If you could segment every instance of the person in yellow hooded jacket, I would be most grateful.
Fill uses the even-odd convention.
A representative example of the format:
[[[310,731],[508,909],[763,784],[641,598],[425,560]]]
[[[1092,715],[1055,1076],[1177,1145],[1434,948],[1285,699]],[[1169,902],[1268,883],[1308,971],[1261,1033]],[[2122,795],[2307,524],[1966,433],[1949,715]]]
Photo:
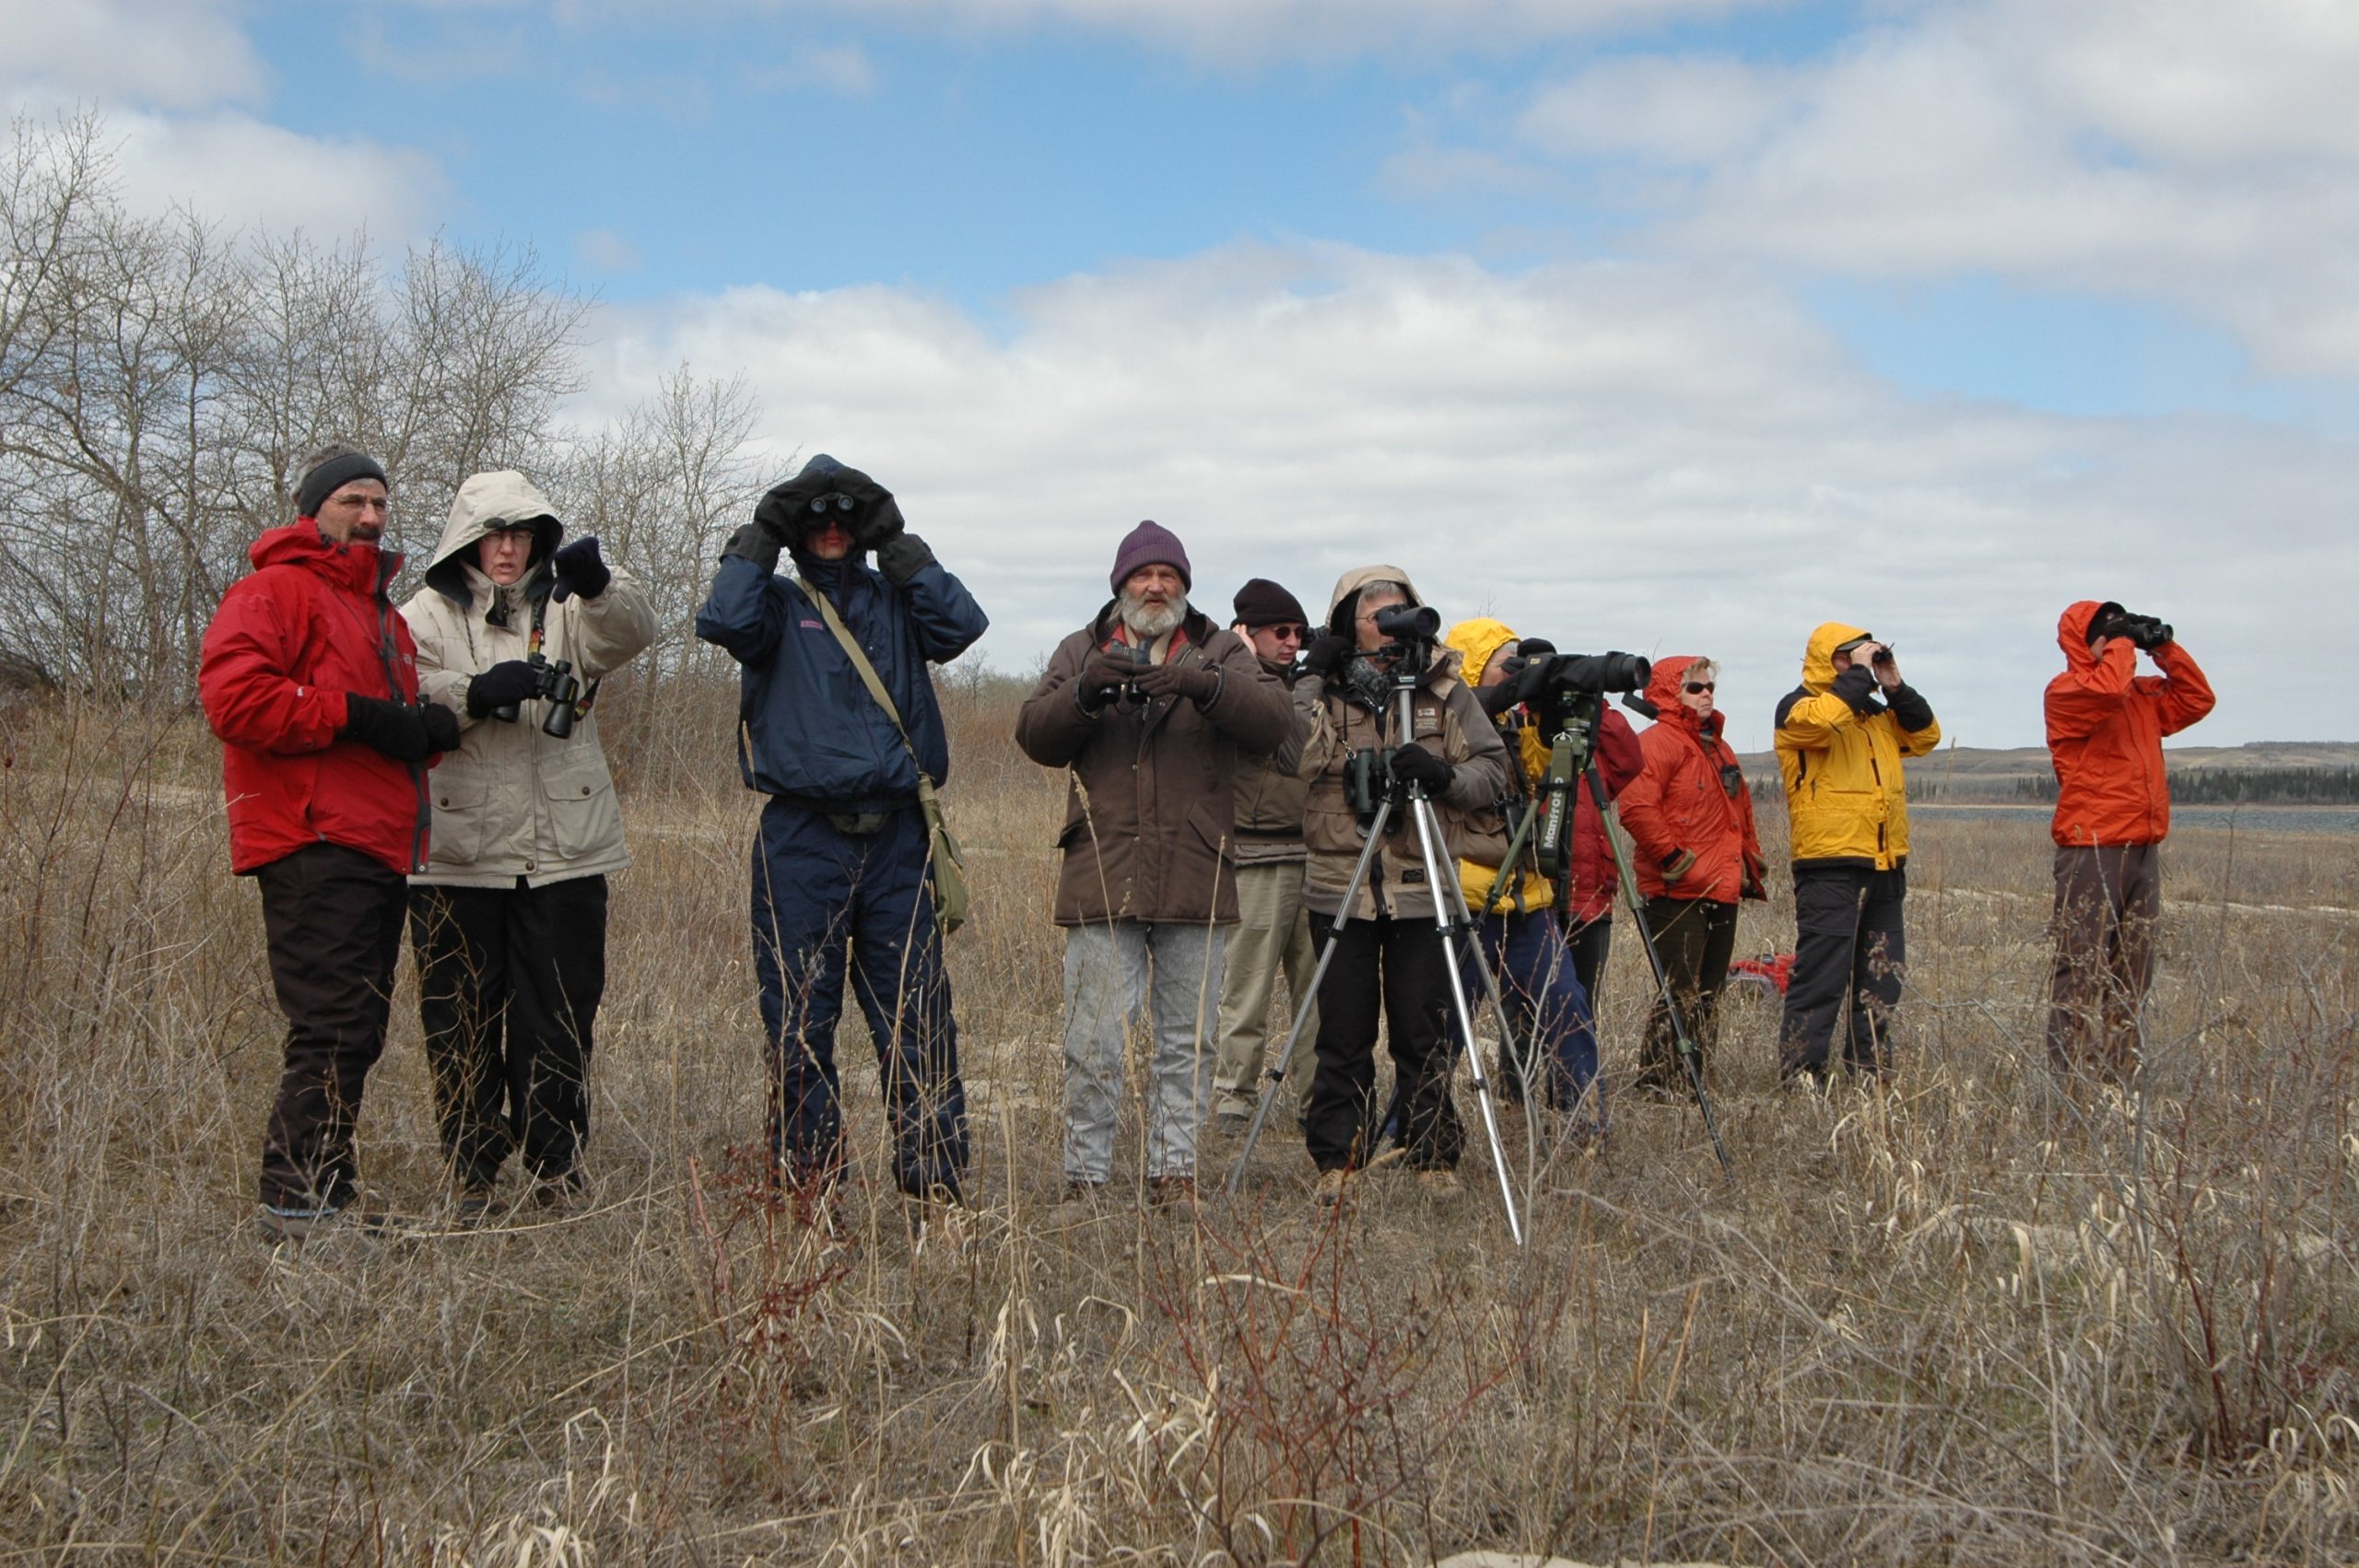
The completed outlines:
[[[1890,1019],[1900,999],[1905,970],[1904,907],[1908,844],[1904,759],[1929,755],[1940,742],[1940,728],[1928,701],[1904,681],[1891,649],[1860,627],[1830,621],[1813,631],[1803,658],[1802,685],[1777,705],[1775,743],[1789,808],[1798,929],[1796,955],[1780,1026],[1780,1071],[1788,1081],[1823,1083],[1828,1072],[1833,1035],[1847,999],[1851,1002],[1845,1061],[1854,1069],[1883,1073],[1890,1068]]]
[[[1525,1084],[1520,1064],[1503,1061],[1496,1077],[1505,1097],[1520,1102],[1543,1088],[1546,1104],[1568,1115],[1570,1133],[1583,1139],[1601,1137],[1607,1129],[1590,996],[1555,911],[1560,891],[1537,868],[1536,853],[1528,840],[1515,872],[1502,871],[1516,826],[1548,768],[1552,736],[1562,725],[1535,658],[1511,672],[1518,656],[1555,651],[1551,644],[1520,641],[1511,628],[1496,619],[1481,617],[1456,624],[1444,640],[1462,656],[1461,674],[1498,729],[1509,755],[1508,787],[1490,808],[1472,814],[1458,873],[1470,909],[1478,919],[1484,954],[1497,975],[1513,1025],[1531,1036],[1534,1084]],[[1595,744],[1598,766],[1611,799],[1637,776],[1644,763],[1637,734],[1622,715],[1609,708],[1602,713]],[[1466,976],[1470,994],[1480,995],[1478,976]],[[1584,788],[1578,802],[1596,813]]]

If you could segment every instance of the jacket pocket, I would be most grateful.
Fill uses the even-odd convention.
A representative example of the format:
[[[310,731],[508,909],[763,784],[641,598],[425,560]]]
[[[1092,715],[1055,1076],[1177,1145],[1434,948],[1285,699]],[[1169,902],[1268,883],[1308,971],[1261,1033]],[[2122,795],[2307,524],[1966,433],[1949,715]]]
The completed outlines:
[[[460,867],[473,864],[482,854],[489,813],[487,787],[484,779],[462,773],[448,779],[438,777],[444,769],[438,769],[428,777],[432,808],[428,863],[432,866]]]
[[[542,782],[551,826],[552,847],[558,860],[571,862],[620,846],[621,825],[609,774],[601,756],[592,750],[543,772]]]

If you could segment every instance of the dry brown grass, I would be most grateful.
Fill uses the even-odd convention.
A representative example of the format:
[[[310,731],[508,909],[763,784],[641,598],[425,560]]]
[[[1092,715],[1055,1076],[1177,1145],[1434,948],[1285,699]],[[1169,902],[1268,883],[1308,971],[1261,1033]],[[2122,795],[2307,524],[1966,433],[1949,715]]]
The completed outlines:
[[[1271,1138],[1239,1204],[1180,1213],[1057,1211],[1059,942],[1047,923],[1055,781],[1014,756],[1002,707],[979,691],[953,709],[964,748],[957,824],[975,850],[977,919],[953,944],[978,1143],[972,1238],[912,1241],[878,1189],[880,1114],[856,1026],[843,1039],[861,1164],[848,1246],[762,1205],[737,1147],[759,1133],[756,1032],[743,913],[752,805],[725,769],[628,802],[639,863],[620,883],[596,1078],[595,1199],[578,1213],[379,1245],[345,1238],[274,1255],[251,1236],[252,1163],[279,1049],[252,886],[228,878],[212,745],[200,726],[116,712],[11,716],[0,816],[0,1554],[53,1560],[1084,1562],[1421,1561],[1472,1546],[1605,1559],[1922,1562],[2348,1562],[2359,1550],[2359,1246],[2354,846],[2342,840],[2189,834],[2174,848],[2168,952],[2143,1098],[2053,1101],[2036,1070],[2048,860],[2040,822],[1922,820],[1909,922],[1915,967],[1897,1087],[1795,1100],[1774,1090],[1767,1005],[1733,1005],[1718,1083],[1739,1184],[1721,1183],[1693,1111],[1624,1104],[1610,1155],[1533,1166],[1510,1115],[1532,1244],[1512,1248],[1485,1178],[1446,1199],[1378,1178],[1340,1226],[1312,1219],[1300,1149]],[[440,1187],[407,981],[362,1128],[370,1185],[430,1214]],[[1608,1062],[1626,1068],[1642,996],[1626,942],[1607,986]],[[1743,948],[1779,945],[1790,907],[1747,909]]]

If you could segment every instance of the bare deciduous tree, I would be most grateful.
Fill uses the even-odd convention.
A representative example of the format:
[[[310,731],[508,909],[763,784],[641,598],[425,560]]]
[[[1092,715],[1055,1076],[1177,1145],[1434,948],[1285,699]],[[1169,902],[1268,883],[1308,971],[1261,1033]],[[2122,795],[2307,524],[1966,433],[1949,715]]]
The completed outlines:
[[[701,381],[684,368],[614,427],[579,432],[561,423],[562,404],[583,386],[579,350],[589,301],[546,276],[530,248],[460,249],[438,238],[382,271],[363,235],[328,246],[305,236],[229,235],[192,212],[143,218],[122,202],[100,120],[86,114],[44,125],[19,121],[0,157],[0,679],[182,701],[192,693],[203,629],[257,533],[289,518],[298,463],[328,438],[354,439],[385,463],[400,509],[399,535],[414,549],[430,546],[451,494],[468,473],[504,466],[533,472],[656,591],[666,636],[641,679],[659,686],[699,667],[690,623],[721,538],[755,490],[742,453],[756,416],[741,381]]]

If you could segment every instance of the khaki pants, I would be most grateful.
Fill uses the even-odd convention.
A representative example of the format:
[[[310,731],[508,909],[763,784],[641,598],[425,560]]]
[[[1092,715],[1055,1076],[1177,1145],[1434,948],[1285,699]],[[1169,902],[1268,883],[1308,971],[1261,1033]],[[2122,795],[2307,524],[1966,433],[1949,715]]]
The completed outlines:
[[[1317,1000],[1308,992],[1317,956],[1302,900],[1303,861],[1240,865],[1236,874],[1240,921],[1229,933],[1219,1007],[1217,1056],[1215,1073],[1215,1114],[1251,1114],[1257,1104],[1271,1035],[1268,1026],[1277,970],[1282,963],[1296,1008],[1309,1012],[1293,1054],[1284,1065],[1286,1082],[1297,1096],[1308,1093],[1319,1027]]]

